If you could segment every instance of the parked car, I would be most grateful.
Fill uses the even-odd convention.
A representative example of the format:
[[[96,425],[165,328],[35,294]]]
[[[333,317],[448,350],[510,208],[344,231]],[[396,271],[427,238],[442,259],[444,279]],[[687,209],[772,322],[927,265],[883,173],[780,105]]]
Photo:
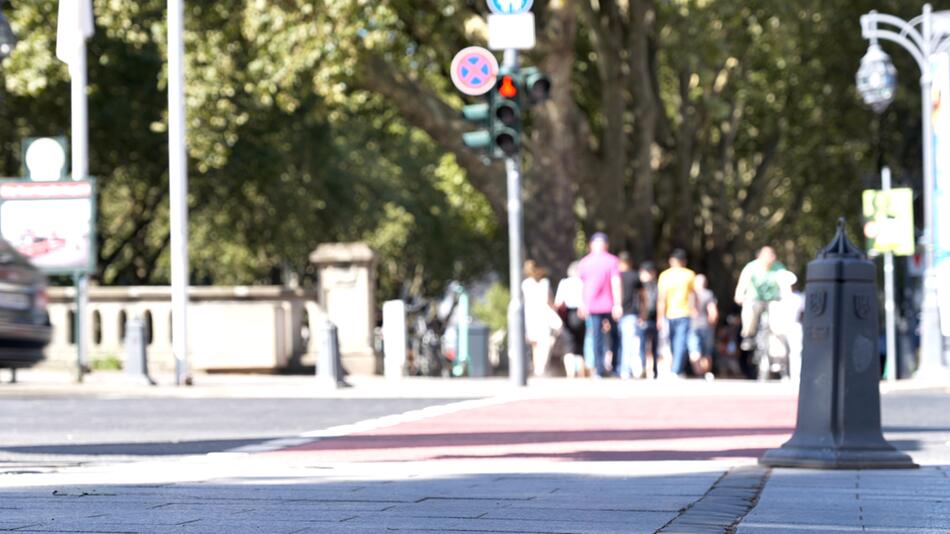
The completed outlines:
[[[45,275],[29,262],[27,258],[20,254],[8,243],[0,238],[0,368],[20,368],[33,366],[44,359],[44,349],[51,339],[51,327],[47,310],[47,281]]]

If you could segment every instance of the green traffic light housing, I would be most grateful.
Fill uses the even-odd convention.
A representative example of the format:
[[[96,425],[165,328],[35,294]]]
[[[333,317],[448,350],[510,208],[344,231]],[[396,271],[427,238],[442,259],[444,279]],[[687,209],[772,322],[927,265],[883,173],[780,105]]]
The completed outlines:
[[[462,108],[462,117],[467,121],[475,123],[485,127],[489,126],[490,120],[490,107],[488,103],[479,103],[481,104],[467,105]],[[481,129],[470,132],[463,133],[463,144],[468,147],[473,148],[486,149],[490,147],[491,143],[491,133],[486,129]]]
[[[521,80],[517,73],[509,72],[502,72],[499,77],[491,99],[490,127],[493,150],[493,156],[498,158],[513,157],[517,154],[520,148],[521,124],[521,108],[520,103],[523,85]]]
[[[524,87],[527,93],[529,103],[532,105],[540,104],[549,98],[552,85],[549,77],[541,72],[535,67],[528,67],[521,70],[521,75],[524,80]]]
[[[486,103],[479,103],[481,104],[467,105],[462,108],[462,116],[466,121],[475,122],[487,123],[489,116],[489,105]]]
[[[467,105],[462,108],[462,117],[467,121],[476,124],[479,130],[463,133],[462,141],[466,147],[487,150],[488,156],[495,158],[505,158],[516,157],[520,151],[521,143],[523,111],[521,106],[529,106],[541,103],[549,98],[552,84],[549,78],[533,66],[521,69],[503,69],[498,75],[495,86],[486,96],[487,103]]]

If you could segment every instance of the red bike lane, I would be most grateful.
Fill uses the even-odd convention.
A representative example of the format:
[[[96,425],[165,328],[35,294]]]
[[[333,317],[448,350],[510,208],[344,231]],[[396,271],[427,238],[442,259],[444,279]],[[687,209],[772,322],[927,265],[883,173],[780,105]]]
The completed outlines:
[[[795,396],[787,395],[753,395],[664,396],[531,398],[477,406],[452,413],[403,422],[373,430],[319,440],[270,454],[304,454],[311,460],[333,462],[379,462],[500,459],[558,461],[740,460],[757,458],[767,449],[781,445],[794,430],[796,403]]]

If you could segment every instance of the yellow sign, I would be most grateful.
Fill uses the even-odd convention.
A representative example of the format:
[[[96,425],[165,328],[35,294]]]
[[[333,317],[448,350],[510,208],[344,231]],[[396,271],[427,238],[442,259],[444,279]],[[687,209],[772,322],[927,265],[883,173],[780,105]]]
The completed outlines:
[[[863,195],[863,207],[864,229],[869,251],[880,253],[891,252],[898,256],[912,256],[915,252],[913,205],[913,194],[911,188],[898,188],[887,191],[875,190],[864,190]]]

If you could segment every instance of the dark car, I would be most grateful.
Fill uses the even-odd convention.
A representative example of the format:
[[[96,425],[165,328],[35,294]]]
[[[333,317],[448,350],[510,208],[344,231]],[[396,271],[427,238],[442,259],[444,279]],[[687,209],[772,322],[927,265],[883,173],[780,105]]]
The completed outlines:
[[[44,359],[43,350],[50,341],[51,329],[47,308],[46,276],[30,263],[28,259],[20,254],[8,243],[0,239],[0,368],[20,368],[33,366]]]

